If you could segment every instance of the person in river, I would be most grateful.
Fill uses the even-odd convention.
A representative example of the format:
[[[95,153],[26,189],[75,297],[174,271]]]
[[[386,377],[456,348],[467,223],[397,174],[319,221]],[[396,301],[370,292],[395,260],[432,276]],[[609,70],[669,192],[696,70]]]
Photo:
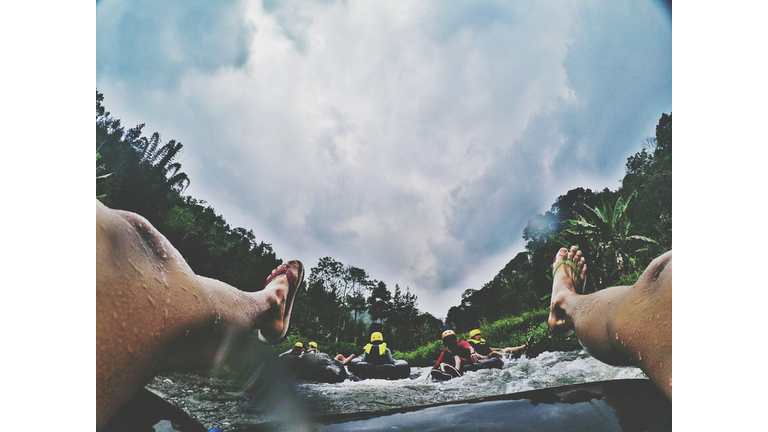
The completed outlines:
[[[304,352],[303,344],[301,342],[297,342],[291,349],[287,351],[280,354],[279,357],[281,357],[291,355],[301,358],[303,356]]]
[[[391,364],[396,363],[389,348],[388,349],[385,342],[384,342],[382,333],[378,332],[371,333],[370,342],[363,349],[363,353],[360,361],[369,363],[374,365]]]
[[[562,248],[557,252],[553,265],[553,286],[548,327],[552,334],[559,337],[567,337],[575,333],[584,349],[597,359],[610,365],[633,365],[639,367],[660,390],[671,400],[672,396],[672,251],[668,252],[653,260],[633,286],[621,286],[609,288],[587,295],[576,294],[576,287],[585,279],[587,267],[585,260],[577,246],[573,246],[569,249]]]
[[[261,291],[250,293],[239,290],[220,281],[196,275],[175,248],[144,218],[134,213],[111,209],[96,201],[96,427],[101,429],[117,411],[160,372],[209,371],[223,346],[234,339],[247,337],[257,328],[260,340],[269,344],[279,343],[287,336],[296,297],[304,277],[304,267],[300,261],[290,261],[273,270]]]
[[[499,348],[491,348],[482,337],[482,333],[479,329],[475,329],[470,332],[468,341],[473,347],[477,355],[473,357],[473,361],[477,361],[479,359],[488,359],[494,357],[502,358],[505,354],[513,358],[519,358],[531,345],[533,340],[532,336],[528,338],[525,344],[517,347]]]
[[[305,353],[307,354],[314,353],[318,353],[318,346],[316,342],[309,342],[308,344],[308,348],[307,348]]]
[[[452,330],[445,330],[442,335],[442,341],[445,347],[441,353],[432,369],[437,369],[450,374],[445,368],[445,364],[453,367],[457,371],[461,371],[461,366],[475,362],[478,355],[471,344],[464,340],[458,340],[456,333]]]

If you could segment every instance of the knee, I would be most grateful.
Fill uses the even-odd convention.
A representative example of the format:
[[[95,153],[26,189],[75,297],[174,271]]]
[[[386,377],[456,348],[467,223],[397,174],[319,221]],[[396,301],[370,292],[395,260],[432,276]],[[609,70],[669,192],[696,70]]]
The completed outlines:
[[[177,254],[175,250],[164,236],[145,218],[135,213],[110,209],[102,204],[97,202],[97,244],[103,244],[104,248],[122,255],[129,256],[138,254],[157,264],[164,264]]]
[[[660,279],[671,279],[672,265],[672,252],[671,250],[653,260],[642,275],[641,280],[646,284],[658,284]]]

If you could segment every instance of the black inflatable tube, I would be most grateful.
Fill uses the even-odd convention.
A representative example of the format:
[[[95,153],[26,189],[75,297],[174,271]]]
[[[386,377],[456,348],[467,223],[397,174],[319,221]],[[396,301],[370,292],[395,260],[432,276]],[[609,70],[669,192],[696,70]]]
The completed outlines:
[[[470,371],[475,371],[485,369],[500,369],[503,365],[503,361],[497,357],[492,358],[479,360],[477,363],[463,365],[460,372],[464,373]]]
[[[410,367],[406,360],[395,360],[394,364],[373,365],[373,364],[356,359],[353,359],[348,366],[349,371],[357,377],[361,379],[383,379],[394,380],[408,378],[410,375]]]

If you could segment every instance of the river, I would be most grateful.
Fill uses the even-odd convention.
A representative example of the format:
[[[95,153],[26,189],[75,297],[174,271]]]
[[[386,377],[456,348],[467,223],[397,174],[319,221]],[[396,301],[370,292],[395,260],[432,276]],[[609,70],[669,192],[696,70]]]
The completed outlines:
[[[247,382],[251,385],[245,391],[243,384],[235,384],[231,381],[192,374],[168,374],[156,378],[146,387],[183,410],[207,427],[217,426],[225,432],[234,431],[269,421],[288,418],[307,417],[314,414],[337,414],[379,410],[476,398],[572,384],[628,378],[645,378],[643,372],[634,367],[614,367],[601,363],[582,350],[567,352],[545,352],[532,359],[524,355],[519,359],[505,360],[503,368],[466,373],[463,377],[443,382],[433,381],[429,376],[429,368],[411,368],[411,378],[393,381],[378,380],[350,381],[334,384],[299,381],[292,384],[281,374],[268,366],[252,365]]]

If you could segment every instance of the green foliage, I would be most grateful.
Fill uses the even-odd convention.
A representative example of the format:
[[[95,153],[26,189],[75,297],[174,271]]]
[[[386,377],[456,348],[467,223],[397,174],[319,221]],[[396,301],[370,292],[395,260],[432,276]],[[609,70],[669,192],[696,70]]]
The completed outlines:
[[[367,299],[369,307],[369,312],[373,320],[381,322],[390,316],[391,308],[391,302],[392,296],[386,285],[383,281],[379,281],[371,291],[371,296]]]
[[[434,341],[410,351],[404,352],[394,352],[392,357],[405,360],[413,367],[424,367],[431,366],[434,364],[444,347],[441,341]]]
[[[569,340],[555,338],[549,333],[546,322],[549,314],[549,307],[526,312],[517,317],[508,317],[479,328],[483,331],[483,336],[491,346],[498,348],[522,346],[529,337],[533,337],[533,346],[525,353],[529,357],[534,357],[544,351],[571,351],[581,347],[576,338]]]
[[[534,357],[544,351],[569,351],[580,349],[581,345],[575,337],[568,340],[553,337],[548,331],[546,321],[549,314],[549,307],[525,312],[517,316],[506,317],[486,325],[477,326],[483,333],[483,337],[492,346],[496,348],[514,347],[524,345],[528,338],[533,336],[533,345],[525,354],[529,357]],[[442,343],[438,338],[416,349],[398,354],[402,358],[408,361],[411,366],[418,367],[432,366],[443,349]],[[458,333],[458,338],[467,340],[468,332]]]
[[[108,177],[112,174],[111,173],[105,174],[100,174],[100,171],[101,172],[105,169],[103,165],[97,165],[96,170],[96,178],[97,184],[100,179],[103,179]],[[97,149],[96,154],[96,159],[97,161],[102,158]],[[97,195],[96,199],[102,200],[106,195],[104,194],[102,195]]]
[[[616,286],[631,286],[635,284],[644,271],[644,269],[640,268],[633,273],[626,275],[622,277],[617,281]]]
[[[668,250],[672,249],[672,115],[663,114],[656,128],[656,137],[647,140],[642,150],[629,158],[626,167],[627,172],[622,181],[622,188],[637,191],[634,205],[627,210],[629,218],[633,221],[634,229],[639,233],[656,239],[658,243],[637,254],[643,262],[648,262]]]
[[[417,305],[417,297],[407,286],[405,292],[396,284],[394,295],[387,289],[386,283],[369,279],[365,270],[349,265],[344,265],[330,257],[324,257],[311,269],[307,285],[307,292],[298,298],[295,305],[294,321],[297,332],[330,346],[349,342],[359,350],[367,343],[371,332],[380,331],[389,347],[394,350],[409,350],[426,343],[442,332],[443,322],[428,313],[419,312]]]
[[[249,292],[262,290],[264,281],[272,270],[282,263],[277,257],[270,244],[257,242],[252,231],[241,228],[231,228],[221,216],[216,214],[213,208],[191,197],[184,197],[173,207],[161,213],[161,221],[158,228],[181,253],[195,273],[208,277],[218,279]]]
[[[564,231],[574,235],[592,265],[588,266],[588,270],[592,270],[591,275],[597,278],[596,289],[602,289],[613,285],[618,279],[634,272],[637,268],[636,262],[633,256],[641,249],[630,250],[630,243],[656,243],[656,241],[641,235],[629,234],[631,223],[626,212],[632,199],[638,192],[633,190],[625,200],[623,196],[617,198],[615,205],[610,205],[603,196],[602,207],[582,205],[583,211],[574,219],[564,221]],[[571,243],[561,240],[561,245],[568,248]]]

